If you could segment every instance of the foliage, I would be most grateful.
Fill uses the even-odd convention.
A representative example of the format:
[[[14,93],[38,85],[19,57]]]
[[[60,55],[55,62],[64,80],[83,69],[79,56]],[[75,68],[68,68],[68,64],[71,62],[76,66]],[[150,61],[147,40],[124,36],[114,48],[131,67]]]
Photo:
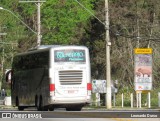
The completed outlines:
[[[109,13],[110,25],[109,29],[110,33],[111,47],[111,72],[112,80],[119,79],[119,88],[122,89],[126,86],[133,89],[134,85],[134,54],[133,52],[134,48],[140,47],[144,48],[149,47],[153,48],[153,90],[159,89],[160,85],[159,80],[160,60],[159,62],[160,54],[160,49],[159,45],[160,35],[159,30],[160,32],[160,1],[156,0],[109,0]],[[105,45],[106,47],[105,38],[105,26],[101,22],[105,22],[104,0],[77,0],[96,16],[100,19],[98,20],[89,13],[81,6],[74,0],[48,0],[41,5],[41,18],[42,44],[69,44],[86,45],[90,50],[91,63],[92,73],[92,78],[99,79],[106,79],[106,52]],[[5,49],[5,68],[10,68],[11,61],[13,56],[16,52],[21,52],[25,51],[29,48],[36,46],[36,37],[37,35],[32,32],[18,20],[10,13],[4,10],[1,10],[0,15],[0,27],[4,26],[8,28],[2,29],[1,27],[0,32],[6,32],[7,36],[1,38],[0,42],[4,41],[6,42],[17,43],[17,46],[11,44],[3,46]],[[1,6],[11,11],[28,25],[29,27],[35,31],[37,31],[37,6],[32,3],[19,3],[18,0],[0,0],[0,6]],[[0,48],[0,55],[2,55],[2,45]],[[0,61],[2,62],[2,57]]]
[[[79,43],[77,38],[76,36],[82,35],[80,34],[84,32],[84,26],[86,25],[86,21],[88,21],[91,15],[84,10],[75,0],[58,0],[52,1],[54,0],[48,0],[43,6],[42,11],[43,11],[42,15],[43,29],[44,36],[43,39],[43,43],[48,44],[77,44]],[[91,11],[92,11],[92,7],[91,2],[92,1],[94,0],[87,0],[85,1],[81,1],[84,6]],[[76,40],[76,41],[74,40],[75,38]]]
[[[160,85],[158,77],[159,77],[160,61],[158,61],[160,48],[158,47],[159,41],[159,16],[160,10],[159,8],[160,2],[155,0],[145,0],[147,1],[142,0],[136,1],[138,0],[111,0],[109,1],[110,35],[110,39],[112,44],[111,47],[111,75],[113,80],[118,79],[120,83],[122,89],[125,86],[129,86],[129,88],[133,88],[134,86],[134,48],[138,47],[143,48],[149,47],[153,48],[153,85],[153,89],[160,87]],[[89,33],[91,40],[89,46],[91,51],[92,69],[93,78],[105,79],[105,62],[106,64],[105,55],[105,32],[104,27],[97,19],[92,19],[91,22],[90,28],[88,29]],[[96,15],[104,21],[104,7],[104,2],[105,1],[101,0],[95,2],[95,11]]]
[[[91,15],[84,10],[75,0],[47,0],[46,2],[41,5],[41,20],[42,40],[42,44],[79,44],[80,39],[82,38],[85,31],[84,27],[88,22]],[[20,0],[1,0],[0,3],[0,7],[4,8],[0,14],[0,27],[6,26],[5,27],[5,29],[0,29],[1,31],[0,32],[6,32],[8,36],[1,38],[1,41],[10,42],[12,43],[6,45],[8,46],[7,48],[4,44],[2,47],[5,48],[5,64],[6,64],[4,68],[10,68],[11,66],[11,61],[7,61],[8,59],[11,60],[13,56],[15,51],[19,52],[23,52],[27,50],[29,48],[36,46],[36,40],[37,42],[36,36],[33,32],[28,29],[21,21],[22,21],[28,25],[32,30],[37,31],[37,7],[35,4],[31,3],[21,3],[17,2]],[[87,9],[93,12],[92,10],[92,6],[91,2],[95,0],[87,0],[85,1],[80,1]],[[2,50],[0,53],[2,56]],[[8,51],[10,56],[8,56]],[[19,18],[20,20],[16,19]],[[13,43],[15,44],[10,44]],[[2,63],[2,58],[1,61]]]

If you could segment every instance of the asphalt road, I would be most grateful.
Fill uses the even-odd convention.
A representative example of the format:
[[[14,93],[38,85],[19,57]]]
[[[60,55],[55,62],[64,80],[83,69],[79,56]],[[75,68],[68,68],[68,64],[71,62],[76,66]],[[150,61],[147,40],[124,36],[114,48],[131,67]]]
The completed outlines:
[[[99,110],[89,109],[91,110],[86,109],[81,111],[66,111],[63,109],[58,109],[54,111],[41,111],[43,112],[37,111],[33,108],[34,109],[28,109],[24,111],[19,111],[16,109],[6,109],[0,110],[0,117],[4,117],[2,118],[4,119],[0,118],[0,121],[2,120],[5,121],[17,121],[21,120],[22,121],[26,120],[33,121],[37,120],[46,121],[160,121],[160,110],[103,110],[97,109]],[[12,118],[13,119],[8,119],[11,117]],[[10,117],[8,117],[6,116],[10,116]],[[23,119],[26,118],[28,119]],[[34,119],[37,118],[39,119]]]

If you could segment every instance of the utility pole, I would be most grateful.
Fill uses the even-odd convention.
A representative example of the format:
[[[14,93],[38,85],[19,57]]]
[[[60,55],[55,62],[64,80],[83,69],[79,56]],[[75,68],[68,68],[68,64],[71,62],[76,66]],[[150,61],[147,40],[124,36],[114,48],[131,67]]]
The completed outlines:
[[[3,78],[4,66],[4,43],[2,46],[2,52],[1,65],[1,72],[2,70],[1,77],[0,86],[0,90],[1,90]],[[4,36],[8,34],[6,33],[0,33],[0,38],[2,38],[2,42],[3,41],[3,37],[1,37],[2,36]]]
[[[20,1],[18,2],[25,3],[35,3],[37,6],[37,46],[40,46],[41,44],[41,36],[42,38],[41,31],[41,26],[40,13],[41,15],[40,7],[43,2],[47,2],[45,1],[37,0],[39,1]]]
[[[40,14],[41,10],[40,12],[40,7],[41,5],[39,1],[41,0],[38,0],[37,7],[37,46],[40,46],[41,44],[41,27]]]
[[[106,90],[107,89],[105,98],[106,108],[108,109],[112,108],[111,99],[111,74],[110,59],[110,48],[111,44],[109,36],[109,13],[108,4],[108,0],[105,0],[105,23],[104,23],[97,17],[84,6],[77,0],[74,0],[82,7],[95,18],[102,24],[105,26],[106,34],[106,39],[105,37],[106,45],[106,84],[107,82],[106,86]]]
[[[109,33],[109,11],[108,4],[108,0],[105,0],[105,24],[106,36],[105,40],[106,38],[106,83],[107,81],[106,87],[107,85],[106,90],[107,88],[106,95],[106,108],[108,109],[112,108],[111,99],[111,72],[110,57],[110,47],[111,45]]]
[[[95,18],[102,24],[105,26],[106,34],[106,39],[105,37],[106,43],[106,83],[107,81],[106,87],[107,89],[105,98],[106,108],[108,109],[112,108],[111,101],[111,74],[110,59],[110,48],[111,44],[109,36],[109,13],[108,4],[108,0],[105,0],[105,24],[97,17],[84,6],[77,0],[74,0],[82,7]]]

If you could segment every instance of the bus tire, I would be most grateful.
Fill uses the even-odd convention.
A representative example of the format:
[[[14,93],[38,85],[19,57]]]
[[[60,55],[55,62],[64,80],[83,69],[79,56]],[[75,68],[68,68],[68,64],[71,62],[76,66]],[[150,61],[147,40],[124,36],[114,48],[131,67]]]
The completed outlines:
[[[17,106],[19,111],[23,111],[24,110],[24,106],[19,106],[19,99],[20,98],[16,97],[16,106]]]
[[[41,101],[40,102],[41,99],[37,97],[37,111],[41,111],[41,103],[40,105]]]
[[[16,101],[16,106],[20,106],[19,105],[18,97],[16,97],[15,103]]]
[[[49,111],[54,111],[54,107],[52,105],[50,108],[49,106]]]
[[[18,106],[18,110],[21,111],[25,110],[24,109],[24,106]]]
[[[66,111],[81,111],[82,107],[78,107],[76,108],[66,108]]]
[[[39,106],[38,105],[38,96],[36,94],[35,99],[35,107]]]
[[[43,102],[42,97],[41,95],[40,97],[37,104],[39,105],[37,107],[38,111],[48,111],[48,106],[43,106]]]

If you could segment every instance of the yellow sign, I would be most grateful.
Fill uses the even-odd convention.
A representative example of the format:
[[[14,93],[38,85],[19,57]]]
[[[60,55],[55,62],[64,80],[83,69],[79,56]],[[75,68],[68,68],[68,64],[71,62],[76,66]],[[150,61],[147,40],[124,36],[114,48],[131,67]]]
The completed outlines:
[[[152,91],[148,90],[145,90],[139,91],[140,90],[136,91],[136,95],[138,93],[140,93],[146,94]]]
[[[137,48],[135,49],[134,50],[135,54],[152,54],[152,48]]]

